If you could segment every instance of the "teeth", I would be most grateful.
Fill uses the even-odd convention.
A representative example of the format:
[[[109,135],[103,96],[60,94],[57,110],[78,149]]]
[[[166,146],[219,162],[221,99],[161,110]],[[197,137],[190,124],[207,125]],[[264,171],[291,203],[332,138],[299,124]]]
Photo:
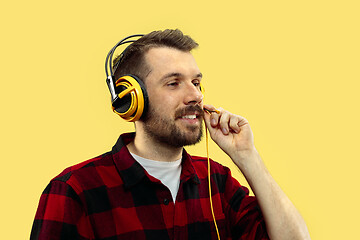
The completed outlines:
[[[182,118],[189,119],[195,119],[196,117],[196,115],[185,115],[187,116],[182,116]]]

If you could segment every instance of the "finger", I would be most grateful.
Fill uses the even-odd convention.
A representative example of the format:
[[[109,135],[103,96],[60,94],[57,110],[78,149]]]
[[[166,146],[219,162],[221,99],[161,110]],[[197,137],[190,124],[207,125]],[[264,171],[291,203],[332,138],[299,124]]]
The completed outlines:
[[[229,126],[232,131],[236,133],[239,133],[240,131],[239,121],[240,123],[241,119],[238,117],[240,116],[234,115],[230,117],[230,119]]]
[[[219,126],[224,135],[227,135],[229,132],[229,125],[230,117],[230,113],[226,111],[221,111],[221,114],[219,122]]]
[[[219,122],[220,114],[218,114],[214,112],[212,113],[210,113],[210,122],[211,126],[215,128],[218,124]]]
[[[204,111],[209,114],[214,113],[220,114],[220,111],[216,109],[216,108],[211,105],[204,105],[203,108]]]
[[[239,115],[240,119],[237,124],[240,128],[245,125],[249,123],[248,122],[246,118],[240,116]]]
[[[204,105],[203,107],[205,111],[205,116],[210,115],[210,123],[211,127],[215,128],[218,124],[219,120],[219,115],[220,117],[221,112],[214,107],[215,106],[209,105]],[[221,109],[220,107],[219,109]]]
[[[216,109],[213,105],[205,104],[203,106],[204,111],[205,110],[215,111]]]
[[[210,114],[206,114],[205,112],[204,116],[204,120],[207,128],[210,128],[211,127],[210,120],[211,122],[210,118]]]

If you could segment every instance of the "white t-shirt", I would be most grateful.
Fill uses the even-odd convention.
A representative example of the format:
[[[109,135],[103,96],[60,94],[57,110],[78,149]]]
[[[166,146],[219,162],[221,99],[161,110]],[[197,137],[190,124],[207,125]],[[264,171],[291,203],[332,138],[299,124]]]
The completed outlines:
[[[179,188],[180,180],[180,176],[182,167],[181,163],[181,159],[171,162],[156,161],[154,160],[146,159],[135,154],[131,153],[131,154],[136,161],[139,162],[142,167],[152,176],[156,178],[162,182],[170,191],[174,202],[175,203],[177,193]]]

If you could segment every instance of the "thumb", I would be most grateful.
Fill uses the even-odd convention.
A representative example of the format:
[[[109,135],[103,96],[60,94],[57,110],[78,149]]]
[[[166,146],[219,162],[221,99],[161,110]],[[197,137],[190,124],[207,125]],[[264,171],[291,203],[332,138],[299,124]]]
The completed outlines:
[[[205,131],[207,129],[209,132],[211,137],[213,138],[215,132],[217,128],[212,126],[211,121],[211,113],[209,113],[205,111],[204,116],[204,122],[206,127]]]

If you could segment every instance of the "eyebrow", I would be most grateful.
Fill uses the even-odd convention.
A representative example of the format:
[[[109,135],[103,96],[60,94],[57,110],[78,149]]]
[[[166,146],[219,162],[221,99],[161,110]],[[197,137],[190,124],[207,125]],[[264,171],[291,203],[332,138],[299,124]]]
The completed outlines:
[[[161,78],[161,81],[163,81],[169,78],[174,77],[183,77],[184,75],[180,73],[176,72],[172,72],[167,74]],[[196,78],[201,78],[203,77],[202,73],[199,73],[194,76]]]

